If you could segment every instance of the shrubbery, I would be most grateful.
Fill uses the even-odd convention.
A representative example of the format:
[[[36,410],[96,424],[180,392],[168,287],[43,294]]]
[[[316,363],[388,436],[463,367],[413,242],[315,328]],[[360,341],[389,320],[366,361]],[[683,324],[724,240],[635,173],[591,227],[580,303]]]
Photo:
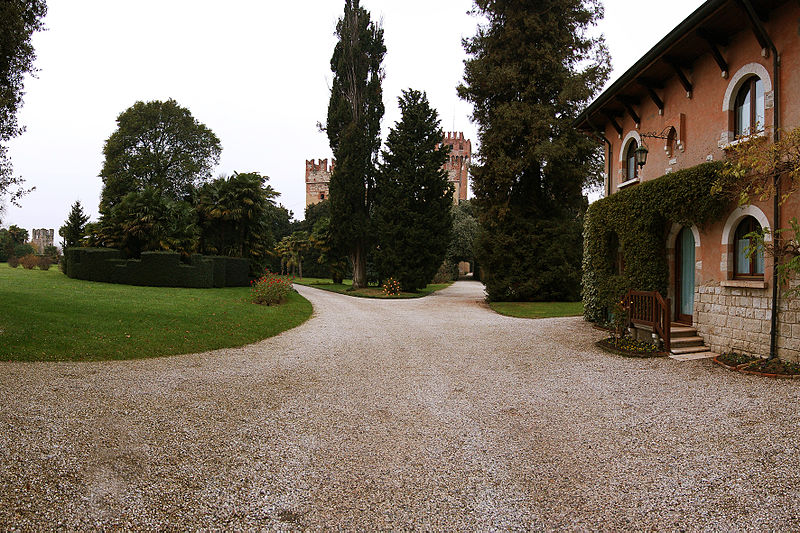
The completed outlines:
[[[293,289],[292,286],[292,279],[287,276],[281,276],[271,273],[268,269],[262,276],[252,282],[251,292],[254,303],[266,305],[278,304],[284,302]]]
[[[15,256],[10,256],[8,259],[8,265],[12,268],[16,268],[18,267],[20,263],[19,259]]]
[[[388,296],[394,296],[399,294],[401,290],[400,282],[391,277],[382,285],[384,294]]]
[[[39,258],[32,254],[28,254],[21,257],[19,261],[23,268],[30,270],[34,268],[39,265]]]

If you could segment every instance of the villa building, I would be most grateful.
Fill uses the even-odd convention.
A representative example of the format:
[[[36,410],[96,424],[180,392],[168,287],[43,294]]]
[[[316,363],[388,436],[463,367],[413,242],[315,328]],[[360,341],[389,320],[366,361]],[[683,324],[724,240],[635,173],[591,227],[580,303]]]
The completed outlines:
[[[774,141],[781,132],[800,126],[800,29],[800,3],[776,0],[708,0],[643,56],[591,104],[574,123],[605,146],[605,197],[710,161],[725,161],[727,152],[744,138],[756,135]],[[767,356],[771,350],[784,359],[800,361],[800,302],[782,297],[785,287],[776,286],[772,258],[762,252],[748,255],[749,232],[762,228],[787,228],[789,220],[799,214],[797,194],[781,205],[771,198],[740,207],[733,201],[721,218],[701,224],[684,225],[672,220],[664,229],[663,250],[653,250],[668,261],[667,297],[670,302],[673,353],[683,353],[710,349],[716,352],[734,351]],[[640,167],[637,160],[643,144],[648,149],[646,163]]]

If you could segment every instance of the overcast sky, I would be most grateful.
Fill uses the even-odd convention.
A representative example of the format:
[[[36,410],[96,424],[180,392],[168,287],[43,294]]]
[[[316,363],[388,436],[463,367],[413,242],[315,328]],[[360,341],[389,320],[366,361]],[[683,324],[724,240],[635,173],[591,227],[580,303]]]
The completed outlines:
[[[29,230],[42,227],[58,230],[76,199],[95,220],[101,188],[102,144],[116,128],[115,118],[136,101],[173,98],[218,135],[224,150],[215,174],[254,171],[270,176],[272,186],[282,194],[278,200],[303,219],[305,196],[304,171],[306,159],[331,158],[326,135],[317,130],[317,122],[325,122],[331,77],[329,62],[335,41],[333,33],[344,2],[321,0],[282,2],[271,0],[142,0],[124,2],[104,0],[49,0],[45,31],[33,36],[39,77],[26,80],[24,104],[18,118],[28,131],[8,144],[15,171],[37,190],[22,199],[22,209],[7,205],[2,225],[16,224]],[[476,143],[475,128],[469,121],[470,106],[457,98],[455,87],[461,81],[465,56],[460,39],[473,35],[477,20],[468,14],[472,0],[362,0],[362,4],[384,23],[386,47],[384,94],[384,132],[398,120],[397,97],[408,87],[426,91],[433,106],[438,109],[444,131],[462,131]],[[699,0],[605,0],[605,19],[597,30],[605,35],[614,67],[612,81],[703,2]]]

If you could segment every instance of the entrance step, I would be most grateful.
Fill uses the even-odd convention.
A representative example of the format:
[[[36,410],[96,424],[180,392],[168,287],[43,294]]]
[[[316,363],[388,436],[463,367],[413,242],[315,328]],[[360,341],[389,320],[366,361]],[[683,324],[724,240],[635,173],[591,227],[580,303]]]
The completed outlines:
[[[702,359],[712,358],[718,355],[718,354],[708,351],[704,351],[706,352],[701,352],[689,354],[685,354],[679,355],[673,354],[669,355],[670,358],[681,362],[697,360]]]
[[[710,352],[704,344],[702,337],[698,336],[696,328],[684,324],[674,323],[670,327],[671,347],[671,354],[684,357],[697,354]]]
[[[696,336],[687,336],[683,337],[671,337],[671,346],[674,348],[678,348],[696,346],[703,346],[703,341],[702,337]]]
[[[698,346],[675,347],[671,347],[671,353],[677,355],[683,355],[695,353],[706,352],[710,350],[704,345],[700,345]]]

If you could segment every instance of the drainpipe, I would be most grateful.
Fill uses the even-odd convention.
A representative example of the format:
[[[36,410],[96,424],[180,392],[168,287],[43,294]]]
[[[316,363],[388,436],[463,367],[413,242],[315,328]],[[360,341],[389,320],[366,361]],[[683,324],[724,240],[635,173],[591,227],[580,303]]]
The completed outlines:
[[[773,78],[774,82],[773,97],[773,120],[774,140],[777,144],[780,139],[779,121],[780,117],[779,111],[780,107],[780,59],[775,45],[755,12],[750,0],[740,0],[752,22],[766,41],[773,56]],[[777,321],[779,304],[778,273],[775,258],[773,262],[772,285],[772,300],[770,342],[770,352],[769,359],[777,358]],[[775,191],[773,199],[773,223],[772,233],[774,246],[779,235],[777,231],[780,224],[780,211],[779,198],[780,176],[776,173],[773,178]]]

